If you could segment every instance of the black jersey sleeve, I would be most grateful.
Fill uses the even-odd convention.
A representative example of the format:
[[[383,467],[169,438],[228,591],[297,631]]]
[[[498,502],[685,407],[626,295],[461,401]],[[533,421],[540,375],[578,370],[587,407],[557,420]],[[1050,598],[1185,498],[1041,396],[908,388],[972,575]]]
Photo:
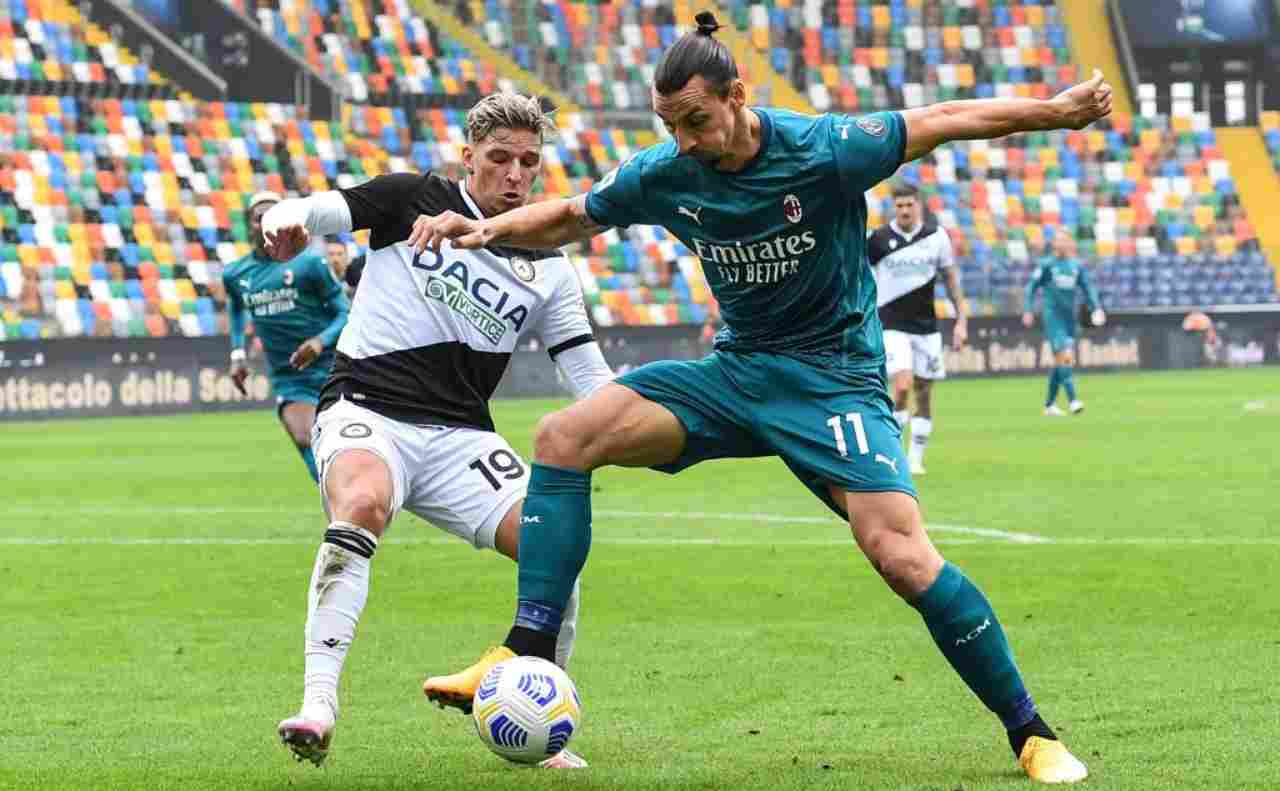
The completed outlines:
[[[414,222],[420,214],[434,215],[447,210],[466,210],[455,183],[428,171],[424,174],[414,173],[398,173],[379,176],[352,188],[340,190],[348,204],[352,219],[352,230],[370,229],[371,233],[371,248],[375,250],[395,244],[408,238]]]

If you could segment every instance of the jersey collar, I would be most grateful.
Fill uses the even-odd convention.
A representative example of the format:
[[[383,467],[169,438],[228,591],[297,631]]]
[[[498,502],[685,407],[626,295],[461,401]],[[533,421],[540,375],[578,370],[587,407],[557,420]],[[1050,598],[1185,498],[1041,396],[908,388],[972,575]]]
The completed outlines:
[[[910,242],[924,230],[924,223],[923,218],[913,231],[909,234],[903,231],[894,219],[890,221],[890,226],[892,230],[906,241]]]
[[[470,195],[467,188],[466,178],[457,183],[464,202],[472,214],[474,219],[485,219],[486,215],[483,213]]]

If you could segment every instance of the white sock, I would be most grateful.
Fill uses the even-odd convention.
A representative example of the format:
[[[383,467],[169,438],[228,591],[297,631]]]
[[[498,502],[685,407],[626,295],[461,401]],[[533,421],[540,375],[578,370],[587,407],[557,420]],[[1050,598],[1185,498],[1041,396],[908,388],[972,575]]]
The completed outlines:
[[[914,417],[910,419],[911,435],[911,444],[909,452],[910,463],[917,465],[922,465],[925,452],[932,429],[932,422],[930,418]]]
[[[908,423],[909,411],[905,410],[894,410],[894,417],[901,429],[905,430]]]
[[[308,614],[305,630],[304,716],[336,719],[338,711],[338,684],[343,665],[368,595],[371,559],[379,541],[371,532],[349,522],[335,521],[330,524],[318,551],[308,592]]]
[[[560,630],[558,634],[555,652],[555,663],[561,668],[567,670],[568,664],[572,654],[576,637],[576,628],[579,610],[580,598],[580,579],[575,581],[574,587],[565,609]]]

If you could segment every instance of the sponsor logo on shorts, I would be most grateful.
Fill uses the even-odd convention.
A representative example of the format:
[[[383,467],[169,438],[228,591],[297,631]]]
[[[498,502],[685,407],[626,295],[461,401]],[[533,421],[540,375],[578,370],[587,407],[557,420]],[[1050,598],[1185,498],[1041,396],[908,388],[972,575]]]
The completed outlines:
[[[889,458],[882,454],[876,453],[874,459],[876,463],[880,463],[890,467],[894,474],[898,474],[897,466],[897,460]]]
[[[367,425],[362,423],[350,423],[343,426],[339,431],[339,436],[350,439],[362,439],[371,436],[372,432],[371,428]]]

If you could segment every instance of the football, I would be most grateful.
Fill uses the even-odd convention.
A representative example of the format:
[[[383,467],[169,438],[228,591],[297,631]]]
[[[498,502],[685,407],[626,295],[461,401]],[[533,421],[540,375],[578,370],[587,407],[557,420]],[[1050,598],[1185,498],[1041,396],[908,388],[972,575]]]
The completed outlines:
[[[473,698],[473,719],[481,740],[494,753],[510,761],[525,764],[537,763],[562,751],[582,725],[582,709],[575,686],[567,674],[555,664],[537,657],[515,657],[496,665],[485,675]]]

